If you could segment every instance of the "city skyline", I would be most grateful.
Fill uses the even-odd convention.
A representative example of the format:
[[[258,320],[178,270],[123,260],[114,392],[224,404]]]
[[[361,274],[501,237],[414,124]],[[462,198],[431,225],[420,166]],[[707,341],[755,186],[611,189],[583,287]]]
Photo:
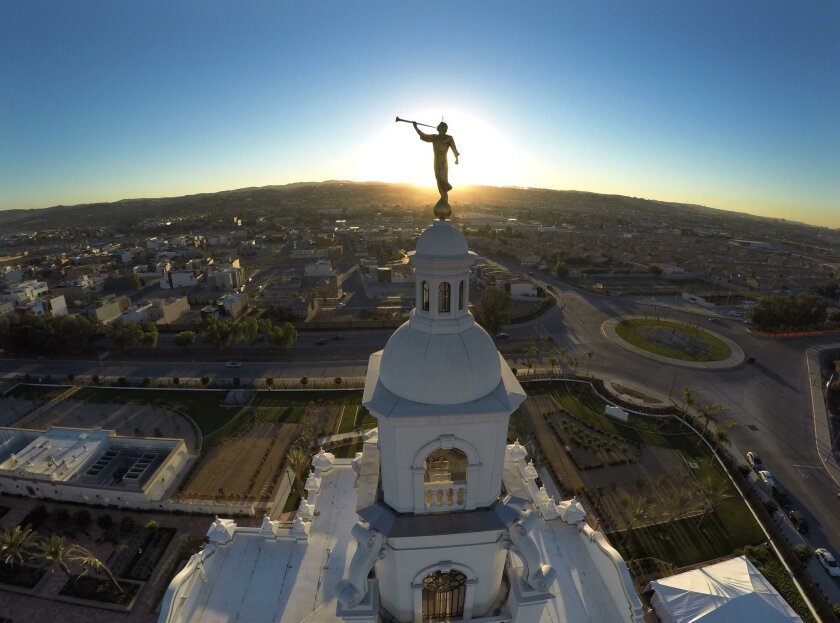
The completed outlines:
[[[616,2],[513,5],[498,3],[423,6],[430,17],[418,17],[412,5],[320,3],[316,6],[210,3],[119,5],[9,2],[0,7],[0,71],[5,87],[0,99],[0,186],[0,210],[207,192],[244,187],[332,179],[433,184],[430,149],[404,124],[394,124],[395,115],[434,124],[444,116],[463,156],[459,165],[449,164],[454,187],[473,184],[524,186],[626,195],[697,204],[838,228],[840,126],[834,104],[840,94],[840,78],[834,68],[840,55],[840,6],[796,5],[791,2],[686,5],[658,2],[639,6]]]

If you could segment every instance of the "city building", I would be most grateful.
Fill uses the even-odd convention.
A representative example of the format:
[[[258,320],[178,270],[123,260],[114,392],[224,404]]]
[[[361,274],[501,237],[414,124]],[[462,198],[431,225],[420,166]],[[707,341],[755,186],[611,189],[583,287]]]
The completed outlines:
[[[22,303],[16,308],[19,313],[30,313],[39,316],[50,316],[55,317],[68,315],[68,311],[64,294],[57,296],[46,296],[30,301]]]
[[[8,289],[11,299],[20,304],[25,304],[36,300],[45,295],[49,290],[47,283],[34,280],[28,280],[10,285]]]
[[[44,432],[0,427],[0,492],[42,499],[124,507],[150,507],[150,503],[162,500],[165,494],[180,478],[189,458],[183,439],[118,437],[114,431],[54,427]]]

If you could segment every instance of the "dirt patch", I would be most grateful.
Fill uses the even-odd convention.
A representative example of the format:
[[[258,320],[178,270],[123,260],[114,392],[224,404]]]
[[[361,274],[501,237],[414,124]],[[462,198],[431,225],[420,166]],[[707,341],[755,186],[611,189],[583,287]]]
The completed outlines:
[[[576,467],[564,449],[562,444],[551,428],[545,416],[557,410],[550,396],[529,396],[519,409],[533,431],[543,453],[562,492],[567,494],[582,490],[584,486]]]
[[[278,487],[286,451],[290,443],[297,438],[298,424],[255,423],[247,432],[229,440],[205,454],[179,492],[180,498],[235,500],[270,499]]]

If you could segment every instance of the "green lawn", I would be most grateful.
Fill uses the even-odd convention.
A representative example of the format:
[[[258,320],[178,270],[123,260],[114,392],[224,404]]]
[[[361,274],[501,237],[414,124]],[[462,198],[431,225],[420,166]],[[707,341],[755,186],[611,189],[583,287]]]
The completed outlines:
[[[331,449],[330,452],[334,454],[336,458],[355,458],[356,452],[362,452],[363,442],[356,442],[351,444]]]
[[[139,404],[149,403],[182,411],[196,422],[203,435],[208,435],[226,425],[239,411],[239,407],[225,407],[220,404],[228,390],[171,390],[85,387],[74,394],[72,399],[102,403]],[[306,405],[316,402],[329,402],[339,404],[358,405],[361,400],[361,391],[258,391],[251,405],[254,409],[257,421],[298,423]],[[26,386],[42,389],[38,386]]]
[[[22,399],[37,400],[49,400],[69,389],[69,386],[47,386],[31,384],[19,384],[4,396]]]
[[[260,406],[254,408],[254,413],[257,421],[268,423],[299,423],[306,408],[298,406]]]
[[[608,534],[610,540],[626,560],[651,557],[682,567],[697,564],[729,555],[746,546],[760,544],[766,540],[765,535],[739,498],[728,500],[718,506],[715,512],[709,514],[698,529],[700,516],[692,516],[675,521],[667,533],[662,524],[634,529],[627,541],[623,543],[624,531]]]
[[[615,329],[618,336],[627,342],[639,348],[669,358],[688,361],[716,361],[723,360],[731,354],[730,348],[721,340],[708,332],[693,325],[663,320],[645,319],[626,319],[618,323]],[[686,336],[699,340],[704,343],[705,348],[703,352],[692,353],[677,347],[648,340],[642,333],[648,327],[668,328]]]
[[[228,390],[197,391],[193,390],[148,390],[117,388],[84,387],[73,395],[72,399],[96,403],[143,404],[148,403],[181,411],[193,419],[203,434],[206,435],[220,428],[232,419],[239,411],[239,407],[224,407],[220,404]]]
[[[366,430],[377,426],[376,418],[364,407],[359,405],[348,405],[344,411],[338,432],[338,434],[352,432],[357,429],[362,429]]]
[[[361,390],[331,391],[287,391],[275,390],[269,391],[265,390],[258,392],[252,404],[256,406],[304,406],[314,402],[324,402],[336,404],[357,405],[361,403],[362,394]]]
[[[353,432],[355,426],[356,418],[360,407],[353,405],[347,405],[344,409],[338,430],[338,434]]]

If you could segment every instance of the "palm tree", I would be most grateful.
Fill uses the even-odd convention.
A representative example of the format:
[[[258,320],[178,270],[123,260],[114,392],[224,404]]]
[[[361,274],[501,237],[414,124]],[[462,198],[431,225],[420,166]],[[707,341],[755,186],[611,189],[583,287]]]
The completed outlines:
[[[563,366],[566,358],[567,349],[560,347],[562,348],[555,349],[555,354],[558,359],[558,365]]]
[[[592,358],[594,353],[592,351],[588,351],[583,354],[587,357],[587,371],[586,376],[589,376],[591,361]]]
[[[0,561],[9,566],[21,566],[24,562],[31,554],[37,543],[35,533],[30,526],[22,528],[18,525],[3,531],[0,535]]]
[[[552,374],[554,374],[557,363],[557,359],[553,351],[547,356],[547,360],[549,364],[551,371]]]
[[[627,528],[622,539],[622,545],[626,542],[634,528],[641,522],[649,518],[653,507],[651,499],[646,496],[641,496],[634,499],[627,515],[629,519]]]
[[[301,479],[301,475],[306,467],[310,462],[310,457],[303,449],[298,446],[294,446],[289,451],[287,455],[287,460],[289,465],[294,473],[295,483],[299,495],[302,495]]]
[[[711,403],[700,409],[700,416],[704,421],[704,426],[703,431],[704,435],[709,426],[710,422],[716,422],[718,416],[725,408],[724,406],[718,403]]]
[[[570,363],[573,368],[573,376],[577,378],[577,374],[578,358],[575,356],[571,356],[570,355],[569,360]]]
[[[122,593],[123,589],[107,565],[100,560],[88,550],[79,545],[72,545],[68,551],[68,558],[69,560],[81,563],[84,569],[81,575],[84,575],[89,570],[106,575],[112,583],[118,592]]]
[[[698,483],[698,488],[702,501],[702,514],[698,526],[699,530],[708,514],[718,505],[731,496],[727,493],[727,489],[725,483],[715,483],[709,476],[702,481]]]
[[[726,421],[723,425],[717,427],[714,434],[715,446],[714,450],[717,452],[720,446],[728,447],[731,441],[730,436],[731,432],[739,427],[738,423],[731,419]]]
[[[688,408],[694,404],[696,393],[694,389],[687,387],[683,387],[681,390],[683,400],[682,409],[684,416],[687,415]]]
[[[665,505],[665,512],[667,519],[665,527],[666,532],[670,530],[672,523],[682,515],[686,513],[689,508],[691,497],[684,489],[678,489],[680,490],[672,491],[664,497]]]
[[[38,542],[37,549],[32,557],[46,563],[52,572],[56,567],[63,571],[68,577],[73,577],[68,565],[70,552],[71,548],[67,544],[63,536],[53,534],[53,535]]]

